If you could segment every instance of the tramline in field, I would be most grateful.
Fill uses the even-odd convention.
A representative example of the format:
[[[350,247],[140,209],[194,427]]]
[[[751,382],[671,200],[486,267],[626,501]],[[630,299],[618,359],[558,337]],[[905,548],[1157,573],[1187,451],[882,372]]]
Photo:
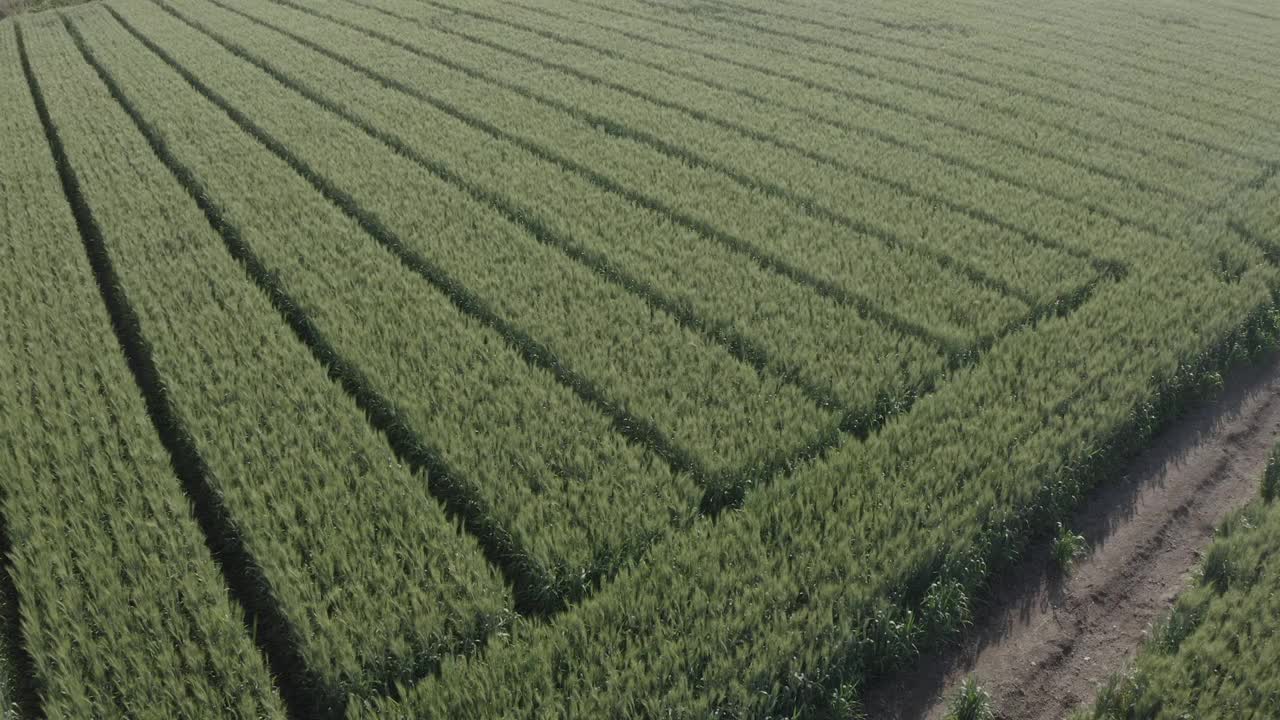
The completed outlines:
[[[0,339],[0,547],[6,559],[1,701],[47,717],[842,717],[856,712],[865,683],[963,627],[988,580],[1191,403],[1213,389],[1216,372],[1274,349],[1280,329],[1280,72],[1274,62],[1280,23],[1240,13],[1258,0],[1041,3],[765,0],[106,0],[0,21]]]

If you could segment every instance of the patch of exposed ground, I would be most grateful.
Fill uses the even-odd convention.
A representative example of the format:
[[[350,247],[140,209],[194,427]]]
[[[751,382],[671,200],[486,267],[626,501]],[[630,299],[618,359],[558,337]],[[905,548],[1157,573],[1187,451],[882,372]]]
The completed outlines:
[[[871,720],[941,720],[952,691],[971,672],[991,694],[997,716],[1006,720],[1057,720],[1093,698],[1098,684],[1131,661],[1147,629],[1169,609],[1175,597],[1187,587],[1196,564],[1222,518],[1257,495],[1262,470],[1280,429],[1280,355],[1255,366],[1241,369],[1228,376],[1222,396],[1197,408],[1160,434],[1149,448],[1131,462],[1118,480],[1093,491],[1070,521],[1070,527],[1087,538],[1091,553],[1077,562],[1072,576],[1063,579],[1051,561],[1048,540],[1031,547],[1022,562],[996,579],[974,623],[958,644],[920,657],[914,666],[872,685],[865,701]]]

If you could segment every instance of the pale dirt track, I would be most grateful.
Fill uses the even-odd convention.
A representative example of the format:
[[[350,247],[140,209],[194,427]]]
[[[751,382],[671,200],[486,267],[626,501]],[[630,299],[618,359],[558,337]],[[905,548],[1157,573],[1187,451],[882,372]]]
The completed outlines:
[[[1256,496],[1265,460],[1280,430],[1280,358],[1276,357],[1228,375],[1223,396],[1178,420],[1125,468],[1121,479],[1094,490],[1069,524],[1089,540],[1091,554],[1077,563],[1073,575],[1063,580],[1054,570],[1046,542],[1030,548],[1021,564],[996,578],[974,623],[957,645],[920,657],[913,667],[871,685],[866,700],[870,720],[941,720],[951,690],[971,671],[992,695],[997,715],[1004,720],[1057,720],[1093,698],[1098,683],[1130,661],[1150,624],[1164,614],[1177,594],[1186,588],[1201,553],[1224,516]]]

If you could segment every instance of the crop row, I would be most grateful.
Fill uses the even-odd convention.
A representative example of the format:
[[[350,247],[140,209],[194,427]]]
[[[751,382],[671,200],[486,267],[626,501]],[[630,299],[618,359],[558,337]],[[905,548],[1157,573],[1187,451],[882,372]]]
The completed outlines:
[[[1272,451],[1263,479],[1263,499],[1230,516],[1218,529],[1213,543],[1205,550],[1197,584],[1180,596],[1169,615],[1152,629],[1132,666],[1102,685],[1094,708],[1072,716],[1073,720],[1121,720],[1125,718],[1259,718],[1273,716],[1280,708],[1280,676],[1274,670],[1280,663],[1280,645],[1276,638],[1275,624],[1280,621],[1280,506],[1275,500],[1280,489],[1280,447]]]
[[[545,717],[565,706],[584,716],[774,716],[819,710],[835,698],[850,699],[865,676],[907,658],[929,633],[964,622],[967,594],[1035,529],[1070,507],[1082,489],[1107,474],[1122,456],[1137,449],[1198,390],[1201,374],[1274,345],[1277,329],[1271,294],[1277,272],[1257,263],[1232,282],[1206,270],[1196,255],[1171,252],[1161,262],[1139,267],[1126,282],[1108,283],[1077,313],[1007,337],[971,368],[863,443],[849,446],[748,497],[744,509],[653,548],[647,560],[547,628],[517,624],[511,644],[494,646],[483,657],[447,661],[440,676],[426,681],[398,701],[377,704],[380,716]]]
[[[869,232],[891,243],[906,242],[950,260],[967,256],[984,276],[1035,303],[1062,289],[1043,277],[1043,263],[1059,265],[1063,259],[1051,253],[1062,245],[1000,220],[987,210],[958,202],[947,195],[926,191],[930,181],[916,182],[922,168],[914,166],[904,174],[901,149],[879,141],[859,148],[843,127],[819,131],[810,117],[748,90],[733,91],[717,82],[673,71],[652,61],[653,49],[639,50],[635,61],[618,51],[630,41],[613,37],[597,39],[599,32],[586,27],[570,27],[571,36],[558,31],[566,24],[559,16],[548,19],[505,4],[500,14],[480,12],[490,6],[470,5],[456,12],[478,21],[466,30],[462,21],[452,20],[447,31],[467,40],[518,56],[530,63],[552,67],[585,85],[600,85],[610,106],[631,108],[626,125],[657,136],[657,123],[671,123],[664,138],[705,166],[781,197],[824,217],[839,216],[834,222],[848,226],[851,217],[866,225]],[[405,3],[396,6],[396,17],[420,24],[428,21],[438,4]],[[949,228],[942,238],[928,230],[939,227]],[[586,100],[577,100],[576,108],[592,108]],[[837,209],[852,205],[854,212],[841,214]],[[609,78],[626,78],[621,85]]]
[[[629,202],[628,190],[597,181],[590,168],[554,160],[536,146],[496,145],[491,139],[505,137],[497,127],[486,133],[473,118],[457,119],[407,94],[374,82],[339,62],[236,15],[202,4],[183,4],[179,12],[222,42],[290,84],[427,165],[439,164],[456,179],[527,220],[553,242],[718,339],[748,360],[759,362],[781,376],[795,376],[819,395],[849,409],[857,426],[873,424],[869,415],[881,404],[895,405],[940,373],[945,359],[940,348],[861,316],[853,309],[757,264],[721,244],[673,223],[663,213]]]
[[[521,32],[503,28],[493,38],[447,28],[443,33],[427,22],[394,37],[391,28],[404,26],[403,20],[338,3],[306,6],[313,12],[370,29],[382,37],[393,37],[406,49],[422,52],[449,41],[458,51],[450,58],[479,66],[503,60],[503,81],[545,97],[574,115],[593,115],[595,123],[614,127],[661,152],[668,164],[691,165],[745,190],[753,190],[844,231],[872,236],[892,249],[904,249],[937,261],[980,284],[1040,308],[1082,287],[1094,270],[1085,262],[1027,242],[1024,238],[931,201],[903,194],[904,187],[859,178],[855,167],[824,169],[822,155],[804,154],[778,140],[766,141],[709,114],[690,110],[632,89],[650,71],[636,65],[614,68],[616,61],[588,52],[584,61],[576,58],[583,51],[546,38],[528,36],[538,52],[520,48]],[[705,98],[711,108],[730,114],[730,105],[719,96]],[[928,232],[930,228],[947,227],[947,233]],[[626,78],[626,86],[611,80],[607,77]],[[847,252],[847,240],[842,237],[842,251]]]
[[[1062,246],[1080,242],[1072,227],[1041,220],[1045,202],[1078,224],[1096,214],[1152,232],[1177,233],[1182,227],[1171,218],[1189,202],[1180,197],[1215,198],[1227,182],[1203,173],[1203,165],[1182,170],[1161,159],[1108,151],[1104,154],[1077,139],[1045,136],[1045,128],[1033,122],[1008,123],[966,98],[942,98],[903,90],[898,77],[873,82],[825,80],[814,87],[811,78],[832,75],[810,66],[795,67],[795,60],[754,51],[740,63],[724,42],[670,43],[688,32],[648,25],[650,36],[661,30],[663,41],[607,24],[608,13],[537,9],[528,11],[504,5],[500,12],[486,13],[493,21],[468,23],[507,43],[532,33],[510,29],[514,24],[541,34],[532,38],[558,66],[573,61],[576,71],[626,78],[627,87],[641,88],[658,103],[677,104],[683,111],[652,107],[653,123],[694,124],[690,116],[709,118],[714,127],[686,134],[681,142],[738,171],[756,177],[771,177],[829,205],[848,204],[847,197],[877,197],[874,207],[913,209],[877,217],[901,234],[915,238],[923,219],[959,227],[959,237],[971,243],[974,234],[1016,234]],[[1117,162],[1102,173],[1080,164],[1082,158],[1114,157]],[[626,120],[633,125],[647,103],[633,97],[611,100],[610,108],[628,100],[639,109]],[[1140,178],[1170,178],[1161,185],[1178,188],[1175,195]],[[1036,212],[1009,211],[1009,196]],[[474,17],[489,5],[470,5],[466,13]],[[395,12],[412,12],[413,3],[396,3]],[[970,214],[962,223],[946,219],[957,212]],[[1080,150],[1075,158],[1062,155],[1064,147]],[[1103,248],[1089,248],[1095,256],[1106,253]],[[1252,163],[1241,174],[1257,172]]]
[[[910,48],[902,39],[884,40],[869,36],[859,37],[856,44],[849,42],[850,30],[808,19],[820,12],[811,8],[803,13],[781,11],[753,0],[736,0],[731,4],[742,13],[723,20],[712,19],[700,25],[741,33],[744,28],[759,35],[802,45],[806,54],[842,62],[853,60],[906,74],[914,71],[915,77],[942,90],[963,87],[979,96],[988,96],[996,106],[1012,109],[1022,105],[1033,105],[1042,113],[1094,113],[1147,130],[1153,140],[1157,137],[1216,147],[1245,160],[1258,145],[1258,124],[1244,118],[1222,117],[1197,106],[1159,106],[1124,97],[1112,97],[1073,80],[1070,85],[1042,75],[1031,63],[999,62],[947,46],[931,53],[925,48]],[[635,0],[644,6],[662,8],[678,7],[654,0]]]
[[[251,610],[289,697],[318,713],[340,706],[347,694],[380,688],[395,679],[420,675],[438,655],[469,651],[507,618],[510,598],[472,538],[459,533],[427,488],[427,478],[400,465],[385,439],[368,424],[363,413],[283,323],[267,296],[254,287],[223,241],[240,230],[217,219],[202,198],[136,128],[127,111],[112,96],[122,90],[106,73],[100,76],[56,17],[43,16],[21,22],[35,74],[103,256],[113,273],[111,289],[141,339],[132,354],[144,353],[155,369],[146,391],[164,408],[163,431],[176,435],[198,512],[212,518],[208,532]],[[295,204],[275,203],[272,216],[284,222]]]
[[[931,259],[925,248],[885,242],[849,227],[850,219],[813,215],[795,201],[703,163],[647,130],[642,141],[612,118],[602,116],[586,103],[561,101],[548,93],[571,97],[585,93],[572,79],[479,45],[465,45],[444,35],[437,40],[453,44],[447,58],[431,49],[439,46],[404,31],[402,22],[355,7],[328,3],[308,6],[308,12],[331,12],[354,16],[367,23],[358,31],[294,10],[245,5],[242,10],[313,42],[343,49],[343,55],[371,65],[381,76],[397,79],[420,92],[441,95],[457,107],[508,112],[503,122],[537,130],[537,141],[630,187],[647,188],[662,204],[759,249],[823,283],[845,291],[859,292],[880,307],[888,307],[953,345],[971,345],[976,337],[991,336],[1028,312],[1024,303],[983,288],[981,278],[968,283],[944,270],[945,258]],[[927,286],[946,283],[948,297],[928,297]],[[501,79],[485,71],[499,62],[505,67]],[[595,107],[605,108],[616,96],[597,96]],[[685,130],[673,125],[661,132],[682,134]],[[515,82],[527,72],[532,74],[524,85]]]
[[[1057,5],[1050,14],[1027,13],[1022,8],[1002,6],[1002,13],[1009,21],[1026,23],[1028,28],[1100,50],[1116,52],[1118,57],[1133,59],[1136,66],[1151,69],[1167,67],[1176,69],[1178,76],[1188,73],[1201,76],[1208,82],[1226,81],[1235,83],[1241,77],[1262,82],[1261,86],[1236,88],[1247,98],[1275,81],[1274,68],[1266,62],[1271,37],[1251,37],[1239,32],[1240,28],[1215,27],[1210,15],[1203,12],[1207,6],[1181,7],[1171,6],[1167,15],[1151,14],[1141,17],[1116,13],[1110,6],[1092,6],[1083,12],[1069,5]],[[990,12],[990,6],[980,6],[979,12]]]
[[[767,47],[738,35],[721,38],[709,33],[699,34],[672,21],[588,5],[541,2],[520,7],[524,10],[579,23],[585,23],[614,35],[626,36],[634,47],[664,48],[668,57],[673,53],[702,58],[697,67],[716,70],[716,77],[728,81],[748,70],[774,79],[757,90],[766,90],[787,79],[795,88],[775,93],[756,93],[766,101],[787,105],[780,100],[802,89],[816,88],[879,105],[910,115],[913,110],[895,100],[903,90],[923,94],[925,110],[940,100],[971,101],[967,95],[934,88],[912,88],[912,76],[874,75],[871,69],[854,67],[851,72],[863,79],[856,84],[839,84],[839,75],[831,76],[830,69],[851,71],[843,64],[806,58],[789,44]],[[1001,109],[985,124],[956,125],[955,118],[936,113],[924,122],[1017,146],[1046,158],[1055,158],[1105,176],[1120,175],[1135,179],[1145,170],[1160,183],[1174,169],[1185,171],[1178,176],[1199,180],[1202,176],[1221,177],[1215,168],[1193,168],[1186,160],[1165,152],[1171,148],[1135,149],[1125,137],[1114,132],[1104,135],[1063,125],[1061,114],[1026,115]],[[682,71],[682,60],[646,64],[708,84],[708,77]],[[822,115],[797,102],[791,108],[826,123],[840,123],[840,115]],[[1079,151],[1082,142],[1103,144],[1112,151],[1107,157]],[[827,68],[820,76],[806,76],[793,71],[805,63]],[[645,63],[647,54],[640,52],[630,55],[633,61]],[[750,46],[750,52],[734,54],[734,45]],[[737,83],[737,92],[748,92],[752,85]],[[574,25],[560,25],[578,38]],[[866,92],[879,88],[890,89],[884,93]],[[735,72],[722,65],[739,68]]]
[[[1243,239],[1262,250],[1273,264],[1280,265],[1280,204],[1275,201],[1280,195],[1280,161],[1266,171],[1243,185],[1236,194],[1226,200],[1221,209],[1227,218],[1228,223]]]
[[[1173,137],[1148,125],[1127,119],[1118,124],[1111,107],[1087,104],[1057,112],[1047,111],[1042,102],[1023,93],[994,91],[981,75],[955,76],[945,66],[921,67],[902,64],[902,60],[863,56],[850,50],[815,51],[813,44],[803,44],[790,37],[778,37],[762,29],[737,26],[719,29],[679,22],[679,18],[643,6],[627,9],[613,5],[603,6],[589,0],[574,0],[609,15],[665,28],[662,35],[693,36],[714,43],[740,48],[734,62],[758,65],[753,59],[775,55],[786,58],[783,64],[795,70],[811,69],[815,74],[790,74],[796,81],[830,89],[845,86],[845,92],[855,97],[860,83],[873,82],[913,98],[915,94],[936,98],[960,103],[971,99],[970,92],[989,99],[983,104],[994,112],[991,122],[1006,123],[1005,117],[1056,130],[1064,137],[1074,137],[1067,146],[1083,141],[1104,144],[1117,149],[1157,156],[1177,164],[1207,166],[1200,161],[1207,157],[1218,159],[1216,165],[1249,166],[1256,159],[1225,147],[1215,147],[1203,138],[1185,136]],[[982,133],[982,125],[972,123],[966,128],[971,132]],[[942,113],[932,120],[942,122],[949,118]],[[850,81],[840,82],[841,75],[852,74]],[[1105,157],[1091,160],[1105,162]]]
[[[365,73],[462,116],[477,108],[485,115],[470,122],[494,116],[513,128],[537,129],[539,142],[554,132],[555,152],[582,167],[622,155],[631,161],[619,169],[608,165],[609,178],[627,188],[645,188],[661,194],[647,202],[667,209],[668,216],[738,249],[823,292],[861,304],[867,299],[882,317],[890,306],[907,320],[906,328],[923,326],[926,335],[950,345],[971,346],[975,332],[994,331],[1025,313],[1025,307],[952,277],[919,251],[885,244],[832,222],[810,216],[784,199],[769,196],[716,171],[688,165],[688,157],[652,157],[652,146],[670,147],[662,139],[649,136],[640,142],[624,127],[543,96],[488,72],[495,54],[468,55],[469,64],[460,64],[422,44],[407,46],[388,33],[330,23],[303,13],[246,5],[240,10],[314,48],[330,45],[350,50],[331,56],[363,69]],[[926,298],[910,290],[943,284],[959,297],[959,303]],[[820,242],[801,244],[785,236],[789,233]],[[991,317],[978,320],[976,308],[989,309]],[[717,192],[717,203],[709,208],[705,195]],[[443,84],[418,78],[427,71]],[[653,178],[662,177],[666,182],[655,186]],[[965,326],[983,322],[979,329]]]
[[[1233,132],[1255,132],[1257,124],[1275,124],[1266,114],[1254,114],[1250,104],[1237,105],[1244,94],[1232,94],[1232,84],[1245,84],[1243,79],[1206,89],[1202,88],[1187,93],[1179,84],[1149,71],[1146,65],[1128,62],[1130,68],[1139,67],[1146,79],[1126,87],[1126,78],[1114,72],[1125,60],[1061,49],[1054,53],[1053,47],[1023,41],[1029,25],[1025,20],[1014,35],[1020,42],[986,42],[984,38],[999,32],[988,10],[976,16],[962,9],[949,9],[945,17],[957,23],[969,22],[976,36],[967,38],[960,49],[950,45],[922,44],[912,37],[897,37],[893,41],[914,49],[935,50],[940,54],[984,65],[1042,81],[1046,88],[1057,87],[1099,98],[1104,102],[1133,106],[1151,111],[1157,117],[1176,117]],[[877,36],[876,31],[865,28],[867,7],[851,14],[846,8],[823,7],[823,3],[799,5],[794,2],[784,2],[783,11],[787,17],[809,30],[834,31],[832,37]],[[1225,106],[1210,99],[1217,92],[1228,98]],[[749,0],[744,1],[755,9],[759,7]],[[1047,51],[1042,55],[1036,53],[1037,48]],[[1068,32],[1059,35],[1072,38]]]
[[[487,17],[616,57],[626,53],[629,61],[725,90],[719,95],[651,73],[653,91],[670,96],[680,87],[689,86],[681,95],[682,101],[723,109],[746,125],[786,127],[786,140],[772,139],[775,148],[756,148],[748,155],[768,158],[768,151],[787,144],[807,155],[821,154],[825,159],[824,175],[812,182],[830,186],[848,186],[850,176],[860,175],[900,195],[896,204],[943,206],[970,216],[971,223],[959,225],[973,232],[998,231],[1092,256],[1110,256],[1113,242],[1089,244],[1095,237],[1128,235],[1140,242],[1152,242],[1151,233],[1180,231],[1181,225],[1170,218],[1186,203],[1164,202],[1165,215],[1148,212],[1150,191],[1118,191],[1111,182],[1090,192],[1096,196],[1129,196],[1125,207],[1142,208],[1141,213],[1119,214],[1081,202],[1080,193],[1062,189],[1091,182],[1088,177],[1078,178],[1055,161],[1037,165],[1038,159],[1000,140],[975,139],[961,132],[932,128],[912,138],[901,118],[882,111],[883,119],[868,127],[854,128],[842,120],[862,111],[848,100],[826,99],[833,109],[815,125],[802,117],[779,114],[760,104],[739,107],[746,100],[778,104],[760,92],[774,88],[774,97],[798,96],[814,107],[820,102],[805,88],[790,81],[776,82],[756,71],[732,73],[742,78],[731,87],[721,84],[723,72],[714,80],[673,70],[683,66],[711,67],[705,60],[706,42],[695,52],[655,51],[652,40],[631,32],[608,30],[606,25],[586,20],[578,24],[561,12],[542,10],[527,13],[505,4],[501,12]],[[1029,166],[1024,174],[1035,179],[1027,183],[1005,169],[1011,164],[1001,158],[1012,154]],[[1082,231],[1082,227],[1097,223],[1099,213],[1118,226],[1104,232]],[[1224,184],[1218,179],[1199,188],[1207,196],[1216,195]],[[641,75],[632,64],[616,71],[633,80]],[[868,182],[853,189],[861,197]],[[976,203],[964,203],[967,197],[977,197]],[[480,12],[466,10],[467,16],[479,16]],[[570,31],[566,38],[556,27]],[[787,167],[780,159],[773,167]]]
[[[601,52],[619,55],[615,37],[625,33],[628,61],[659,69],[664,76],[679,75],[702,85],[730,89],[737,95],[780,107],[772,113],[784,112],[857,133],[880,133],[918,144],[922,141],[903,129],[902,116],[922,125],[919,135],[945,134],[932,147],[945,150],[956,136],[1000,148],[1003,154],[1015,150],[1048,167],[1065,166],[1067,174],[1083,175],[1092,182],[1125,178],[1140,188],[1183,193],[1213,180],[1217,170],[1191,166],[1147,133],[1145,140],[1156,149],[1138,148],[1114,131],[1105,135],[1062,126],[1070,114],[1044,112],[1042,103],[1030,104],[1032,112],[1015,112],[992,103],[981,88],[970,88],[965,80],[938,86],[920,85],[921,70],[816,60],[797,53],[794,42],[762,45],[749,34],[719,35],[668,20],[588,6],[580,8],[565,3],[539,2],[511,15],[485,13],[507,24],[521,16],[519,26],[532,24],[527,13],[552,14],[558,22],[540,22],[543,31],[560,29],[576,44],[589,44]],[[832,105],[848,105],[850,100],[873,106],[850,115],[848,107],[835,112]],[[1111,151],[1104,156],[1087,149],[1100,143]],[[564,21],[568,18],[593,25],[589,31]],[[797,130],[795,123],[777,122],[773,127]],[[724,107],[740,108],[742,98]],[[697,104],[687,92],[682,102]],[[1026,176],[1031,180],[1043,180],[1043,174]],[[897,123],[876,119],[897,116]],[[648,84],[658,95],[662,85]]]
[[[708,145],[709,138],[720,137],[718,157],[742,166],[757,163],[757,175],[771,174],[794,180],[786,171],[795,163],[803,167],[808,159],[778,147],[811,138],[800,153],[825,153],[833,167],[812,167],[812,187],[848,187],[845,196],[864,197],[869,185],[898,196],[869,206],[873,209],[932,206],[934,223],[970,230],[959,237],[972,243],[972,233],[991,232],[1005,235],[1011,248],[1018,239],[1066,248],[1086,257],[1116,257],[1118,244],[1158,246],[1165,242],[1158,234],[1181,235],[1187,228],[1182,216],[1198,204],[1152,195],[1151,191],[1110,183],[1088,190],[1089,178],[1079,179],[1057,166],[1036,166],[1036,159],[1024,156],[1016,163],[991,161],[1012,150],[996,141],[989,147],[962,134],[918,133],[922,148],[892,137],[904,133],[902,120],[886,118],[870,139],[855,141],[845,133],[820,133],[799,117],[775,125],[787,128],[787,139],[770,147],[747,140],[753,130],[717,134],[709,129],[687,143]],[[490,17],[509,26],[514,16],[541,25],[540,36],[557,65],[574,55],[558,41],[544,42],[547,35],[563,38],[547,20],[505,5]],[[680,96],[683,101],[729,112],[742,98],[690,88]],[[608,66],[599,49],[611,57],[627,46],[630,35],[606,37],[595,44],[598,51],[584,55],[582,67]],[[768,127],[769,109],[758,106],[733,112],[745,123]],[[434,16],[423,10],[407,15],[416,4],[383,2],[399,15],[423,22]],[[579,46],[598,32],[594,23],[574,28],[568,43]],[[644,75],[645,67],[628,63],[606,75],[627,77],[630,82]],[[683,84],[654,76],[652,91],[669,96]],[[753,95],[764,84],[758,74],[751,81],[744,79],[738,92]],[[860,107],[845,100],[836,104],[831,117],[860,112]],[[671,66],[708,65],[695,57],[674,55],[668,61]],[[652,65],[645,58],[663,57],[632,42],[638,63]],[[1125,209],[1123,213],[1080,201],[1080,195],[1109,198],[1103,205]],[[1227,192],[1227,183],[1217,182],[1200,189],[1207,198]],[[1023,164],[1030,168],[1019,172],[1036,179],[1026,183],[1004,169]],[[689,116],[660,115],[675,126],[691,121]],[[942,208],[967,216],[968,224],[951,221]],[[977,206],[962,207],[953,199],[978,196]],[[851,176],[865,175],[869,180],[850,189]],[[899,224],[904,213],[881,213]],[[373,13],[363,13],[362,21],[378,22]],[[481,14],[475,9],[460,11],[470,18]],[[923,230],[908,223],[907,236]],[[505,43],[520,33],[502,32]],[[612,97],[606,108],[624,104]],[[668,162],[673,174],[681,163]],[[646,105],[639,102],[636,113],[643,113]],[[784,92],[804,92],[794,85]],[[449,42],[452,38],[442,35],[437,42]],[[447,25],[464,23],[454,18]],[[1087,190],[1075,192],[1079,183]]]
[[[947,201],[913,195],[908,184],[860,177],[859,169],[783,139],[723,118],[727,116],[757,117],[770,129],[787,128],[790,135],[803,135],[803,123],[792,118],[770,116],[752,107],[734,108],[733,99],[702,88],[689,95],[704,109],[689,108],[683,97],[674,102],[636,87],[672,92],[670,77],[649,82],[650,70],[512,27],[498,28],[487,22],[480,33],[449,28],[437,37],[434,25],[423,23],[425,37],[408,45],[423,49],[452,36],[475,45],[480,51],[491,50],[507,55],[505,79],[548,95],[582,113],[595,113],[614,126],[644,139],[674,162],[682,161],[716,173],[845,229],[869,235],[891,246],[905,247],[938,261],[977,282],[1036,306],[1068,293],[1092,270],[1080,260],[1063,257],[1052,249],[1027,245],[1025,238],[945,206]],[[390,29],[385,23],[406,17],[382,17],[384,31]],[[948,233],[929,232],[937,227],[948,227]],[[1063,275],[1046,272],[1056,265]],[[426,5],[405,3],[406,10]]]
[[[678,451],[677,465],[692,465],[709,476],[767,464],[831,432],[838,418],[812,404],[798,390],[736,361],[728,352],[582,264],[576,262],[467,191],[266,76],[245,61],[212,62],[203,51],[190,54],[192,63],[200,63],[199,76],[289,156],[328,186],[341,204],[458,304],[486,322],[503,324],[510,339],[530,347],[538,362],[570,377],[568,382],[626,425],[656,425]],[[142,14],[138,20],[178,29],[218,57],[229,53],[155,7],[122,10]],[[351,156],[362,158],[360,167],[347,162]],[[242,73],[256,80],[245,88]],[[272,103],[257,99],[271,94]]]
[[[512,580],[532,585],[517,590],[533,594],[532,602],[555,603],[641,549],[649,537],[686,522],[698,508],[697,487],[688,475],[673,475],[667,464],[615,434],[606,418],[543,369],[529,367],[520,348],[511,346],[412,270],[300,176],[259,127],[225,103],[232,96],[263,125],[284,117],[317,136],[315,148],[329,147],[330,163],[336,165],[345,142],[324,115],[277,86],[244,80],[253,68],[216,52],[210,41],[155,9],[140,14],[127,7],[129,28],[145,27],[156,50],[183,47],[186,79],[109,17],[85,17],[92,51],[121,85],[129,103],[201,185],[279,293],[304,314],[306,322],[332,356],[366,406],[385,415],[381,423],[395,435],[407,460],[436,470],[430,480],[492,547],[490,559],[515,564]],[[198,71],[200,87],[215,103],[197,99],[162,114],[160,100],[175,93],[190,93]],[[373,162],[386,148],[371,144],[351,148]],[[240,180],[247,171],[256,182],[249,187]],[[277,219],[281,207],[290,207],[288,218]]]
[[[1109,6],[1074,7],[1077,15],[1072,16],[1073,3],[1034,6],[1029,4],[999,5],[986,0],[963,0],[945,7],[929,2],[895,10],[890,3],[879,1],[860,5],[857,10],[824,0],[807,4],[799,0],[782,0],[778,6],[794,8],[797,16],[806,16],[805,8],[813,8],[813,19],[827,18],[827,24],[879,33],[883,39],[905,40],[913,47],[935,51],[958,41],[981,46],[988,33],[1009,29],[1009,36],[1019,42],[1033,42],[1048,35],[1056,35],[1086,48],[1113,50],[1117,47],[1101,40],[1109,37],[1135,41],[1135,51],[1154,44],[1172,43],[1172,33],[1185,27],[1182,21],[1191,19],[1180,13],[1133,12],[1129,9]],[[1140,66],[1146,73],[1171,60],[1135,54],[1129,57],[1146,57],[1155,61]],[[1198,41],[1210,46],[1221,40],[1210,33],[1194,33]],[[1145,24],[1147,33],[1133,38],[1125,37],[1127,31]],[[1228,57],[1220,48],[1215,65]],[[1078,55],[1075,61],[1088,60],[1088,52]],[[1200,66],[1196,72],[1212,72],[1212,68]],[[845,22],[831,22],[832,17],[842,18]]]
[[[62,185],[26,75],[27,59],[12,23],[0,24],[0,181],[0,316],[0,438],[0,524],[7,568],[20,601],[21,622],[23,662],[10,669],[25,676],[8,690],[37,694],[47,717],[102,717],[144,707],[159,716],[194,717],[214,712],[224,717],[283,718],[284,712],[263,659],[246,630],[240,608],[229,597],[220,574],[123,355],[112,324],[126,334],[120,315],[109,315]],[[67,174],[68,188],[79,182]],[[65,163],[60,145],[52,148]]]
[[[951,4],[949,15],[960,22],[974,16],[974,25],[999,39],[993,42],[973,41],[968,46],[985,52],[998,50],[1040,59],[1039,69],[1068,81],[1080,82],[1081,77],[1100,87],[1154,100],[1161,90],[1173,91],[1180,97],[1219,108],[1224,112],[1251,112],[1256,101],[1269,102],[1268,87],[1274,88],[1266,74],[1249,68],[1235,57],[1233,72],[1226,72],[1223,65],[1215,65],[1222,52],[1197,54],[1183,43],[1185,58],[1195,58],[1198,64],[1169,64],[1169,58],[1142,52],[1144,43],[1152,38],[1165,38],[1164,34],[1151,32],[1151,27],[1133,27],[1133,17],[1123,20],[1114,16],[1107,23],[1105,13],[1111,8],[1099,8],[1090,16],[1090,34],[1085,36],[1068,22],[1046,24],[1045,19],[1021,13],[1019,8],[1012,8],[991,19],[988,9],[973,11]],[[1068,52],[1067,42],[1087,50],[1084,54]],[[1211,35],[1203,40],[1205,49],[1220,41]],[[989,20],[980,23],[976,16],[980,13],[988,14]],[[1105,43],[1108,33],[1120,46]],[[921,7],[924,12],[938,12],[939,8]]]

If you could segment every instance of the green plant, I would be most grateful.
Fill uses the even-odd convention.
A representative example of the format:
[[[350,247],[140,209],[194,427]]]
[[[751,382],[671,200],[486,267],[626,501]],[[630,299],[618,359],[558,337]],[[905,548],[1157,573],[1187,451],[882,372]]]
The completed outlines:
[[[1215,397],[1221,393],[1224,381],[1221,373],[1217,371],[1203,373],[1199,378],[1199,394],[1202,399],[1209,399]]]
[[[1075,560],[1085,553],[1087,546],[1084,536],[1071,532],[1063,523],[1057,523],[1057,530],[1052,547],[1052,556],[1059,569],[1065,574],[1072,571]]]
[[[963,682],[949,703],[946,720],[994,720],[995,715],[991,705],[991,696],[977,681],[975,677],[969,675]]]
[[[962,584],[957,581],[936,581],[929,587],[921,608],[922,620],[935,632],[944,637],[953,636],[971,623],[971,613],[968,594]]]
[[[1270,502],[1280,495],[1280,446],[1272,450],[1268,457],[1261,484],[1261,493],[1264,500]]]

